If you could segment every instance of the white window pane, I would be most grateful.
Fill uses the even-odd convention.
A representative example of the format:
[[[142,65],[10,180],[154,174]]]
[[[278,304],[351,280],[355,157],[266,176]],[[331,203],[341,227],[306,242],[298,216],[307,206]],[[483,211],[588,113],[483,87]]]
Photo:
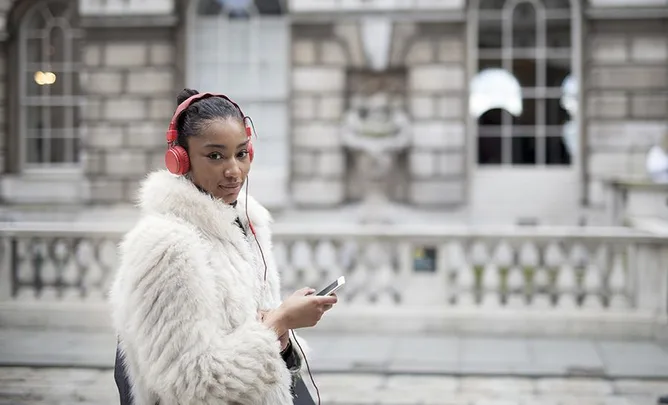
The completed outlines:
[[[254,96],[257,83],[253,75],[249,74],[249,66],[246,64],[230,64],[221,67],[219,78],[220,87],[217,91],[223,92],[233,98],[237,99],[248,98]]]
[[[242,106],[244,112],[252,118],[259,138],[276,140],[287,139],[288,114],[287,103],[244,103]]]
[[[217,91],[221,84],[220,81],[220,69],[219,65],[208,63],[202,63],[195,66],[197,70],[194,76],[195,80],[194,84],[191,86],[201,91]]]
[[[259,67],[259,78],[258,82],[259,84],[258,95],[264,94],[268,98],[286,97],[288,93],[288,83],[287,70],[285,66],[275,65],[268,65],[264,64]]]
[[[238,21],[234,21],[234,20],[222,25],[223,28],[216,40],[219,41],[225,41],[227,45],[227,59],[232,62],[237,63],[247,63],[249,60],[251,47],[254,40],[253,35],[253,30],[251,30],[251,24],[244,20]]]
[[[282,141],[260,138],[253,140],[255,151],[253,166],[257,168],[272,168],[276,170],[287,170],[289,164],[288,153],[289,146],[287,141]]]
[[[288,57],[287,52],[288,51],[287,42],[288,27],[286,22],[283,18],[275,19],[262,19],[261,28],[259,34],[259,42],[261,58],[264,60],[269,61],[283,63],[287,62]]]

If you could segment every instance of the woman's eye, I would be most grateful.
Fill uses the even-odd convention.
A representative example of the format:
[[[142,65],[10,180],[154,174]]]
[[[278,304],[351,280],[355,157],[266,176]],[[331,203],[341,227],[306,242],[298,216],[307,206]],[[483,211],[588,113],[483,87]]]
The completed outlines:
[[[243,159],[244,158],[248,155],[248,151],[246,150],[242,150],[244,151],[239,152],[237,156],[239,159]]]
[[[222,154],[218,153],[219,152],[215,152],[210,154],[209,153],[208,157],[213,160],[218,160],[222,159]]]

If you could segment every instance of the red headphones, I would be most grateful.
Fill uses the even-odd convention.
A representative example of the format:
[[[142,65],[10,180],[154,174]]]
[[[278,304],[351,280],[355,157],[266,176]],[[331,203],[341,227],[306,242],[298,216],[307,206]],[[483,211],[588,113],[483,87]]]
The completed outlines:
[[[254,151],[252,143],[253,127],[251,118],[246,116],[238,105],[228,97],[222,94],[210,93],[199,93],[190,97],[178,106],[170,122],[166,135],[168,146],[165,156],[165,163],[168,170],[173,174],[184,175],[190,170],[190,162],[187,152],[184,147],[176,143],[178,138],[177,123],[182,113],[191,105],[195,102],[202,99],[212,97],[219,97],[227,100],[231,103],[238,109],[242,116],[245,129],[249,141],[247,148],[251,163],[254,156]]]

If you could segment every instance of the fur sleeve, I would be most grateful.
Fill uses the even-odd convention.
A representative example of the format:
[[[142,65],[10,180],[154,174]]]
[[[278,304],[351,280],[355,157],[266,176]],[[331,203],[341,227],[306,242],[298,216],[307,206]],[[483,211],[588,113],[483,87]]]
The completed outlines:
[[[129,239],[125,241],[126,249],[122,265],[126,270],[120,300],[124,309],[115,308],[117,327],[133,352],[126,354],[133,356],[139,374],[149,390],[158,394],[162,404],[178,404],[216,405],[238,403],[262,403],[272,396],[274,404],[292,404],[288,390],[277,389],[277,385],[290,386],[290,375],[280,355],[280,346],[275,333],[254,319],[233,330],[221,330],[217,325],[226,324],[224,313],[219,313],[220,305],[207,275],[213,271],[206,261],[204,253],[198,250],[198,238],[191,229],[172,229],[166,233],[164,226],[144,227],[144,234],[137,240]],[[146,240],[153,241],[145,247]],[[278,391],[280,398],[274,397]]]

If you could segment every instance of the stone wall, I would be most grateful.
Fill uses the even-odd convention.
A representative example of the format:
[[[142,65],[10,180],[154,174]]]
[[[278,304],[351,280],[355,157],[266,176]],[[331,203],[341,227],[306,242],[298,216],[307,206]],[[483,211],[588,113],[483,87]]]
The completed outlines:
[[[414,123],[413,136],[413,146],[409,154],[409,169],[411,176],[409,197],[412,203],[423,206],[445,206],[463,203],[466,183],[465,173],[466,161],[466,136],[465,125],[467,80],[466,76],[465,54],[466,38],[464,25],[456,24],[426,24],[418,26],[405,47],[405,63],[409,71],[409,111]]]
[[[110,32],[98,33],[87,40],[82,56],[85,67],[82,83],[87,102],[83,116],[84,169],[91,184],[91,204],[133,202],[138,183],[148,171],[164,165],[165,133],[175,106],[175,44],[165,28],[152,33],[147,28],[141,35],[125,36]]]
[[[339,130],[344,108],[344,95],[347,64],[361,64],[361,52],[353,48],[356,42],[342,39],[355,36],[355,25],[335,27],[329,25],[315,26],[298,24],[293,26],[292,61],[292,97],[291,101],[292,145],[291,188],[294,203],[299,206],[336,206],[344,201],[345,191],[344,179],[346,172],[345,154],[341,146]],[[337,37],[336,32],[343,35]]]
[[[649,149],[668,128],[668,25],[665,20],[647,21],[590,21],[585,51],[586,99],[587,159],[588,189],[589,203],[592,208],[602,208],[605,202],[604,178],[645,176],[645,157]]]

